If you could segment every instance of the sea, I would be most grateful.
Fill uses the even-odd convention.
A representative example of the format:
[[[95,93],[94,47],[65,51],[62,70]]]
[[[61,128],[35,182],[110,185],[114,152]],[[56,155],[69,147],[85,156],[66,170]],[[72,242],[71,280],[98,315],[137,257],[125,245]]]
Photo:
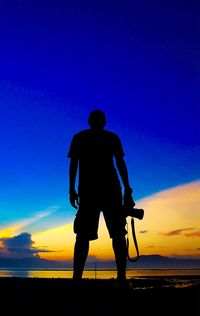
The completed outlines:
[[[0,277],[9,277],[32,278],[72,278],[73,271],[64,269],[55,270],[39,269],[25,269],[19,268],[15,269],[13,268],[11,269],[0,269]],[[154,277],[183,277],[196,276],[200,277],[200,269],[127,269],[127,279],[137,278]],[[108,270],[101,270],[96,269],[92,270],[85,270],[82,278],[97,279],[109,279],[116,278],[116,270],[112,269]]]

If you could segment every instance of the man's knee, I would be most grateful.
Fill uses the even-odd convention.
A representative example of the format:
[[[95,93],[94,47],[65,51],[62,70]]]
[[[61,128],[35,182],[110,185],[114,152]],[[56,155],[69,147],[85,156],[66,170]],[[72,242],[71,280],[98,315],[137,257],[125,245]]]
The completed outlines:
[[[114,249],[118,248],[118,249],[120,248],[122,250],[126,248],[126,241],[125,236],[121,235],[123,236],[115,236],[112,238],[112,242],[113,248],[116,248]]]
[[[76,239],[76,243],[85,245],[89,244],[89,239],[87,237],[83,236],[77,234]]]
[[[112,240],[113,242],[117,242],[122,243],[120,242],[125,242],[126,238],[125,240],[125,235],[123,234],[117,234],[112,236]]]

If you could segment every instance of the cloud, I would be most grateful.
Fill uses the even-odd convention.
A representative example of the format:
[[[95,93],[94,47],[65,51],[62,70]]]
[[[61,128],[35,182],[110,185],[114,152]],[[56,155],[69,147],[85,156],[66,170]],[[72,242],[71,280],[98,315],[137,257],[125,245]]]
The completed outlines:
[[[50,216],[53,213],[57,211],[58,207],[59,206],[52,206],[47,209],[43,211],[39,212],[32,217],[26,218],[20,221],[15,222],[10,224],[6,226],[0,227],[0,237],[10,237],[14,235],[15,234],[20,233],[21,230],[30,230],[26,228],[28,228],[34,223],[35,223],[41,220],[46,217]]]
[[[155,246],[154,245],[150,245],[145,248],[155,248]]]
[[[143,230],[139,231],[139,233],[144,234],[148,232],[147,230]]]
[[[36,247],[34,247],[34,242],[31,237],[31,234],[27,233],[28,232],[24,232],[20,234],[10,238],[0,238],[0,244],[1,246],[0,251],[0,255],[1,257],[12,258],[28,258],[39,257],[39,253],[42,252],[51,252],[50,250],[42,249],[40,249]]]
[[[195,228],[186,228],[182,229],[178,229],[174,230],[164,233],[160,233],[161,235],[168,236],[183,235],[181,234],[185,231],[192,230]]]
[[[188,233],[190,234],[185,234],[186,237],[196,237],[200,238],[200,231],[196,231],[198,232]]]
[[[186,228],[182,229],[179,229],[171,231],[164,233],[160,233],[161,235],[168,236],[172,236],[181,235],[187,237],[191,237],[196,238],[194,237],[200,238],[200,231],[193,232],[189,233],[183,233],[186,231],[190,230],[194,230],[194,228]]]

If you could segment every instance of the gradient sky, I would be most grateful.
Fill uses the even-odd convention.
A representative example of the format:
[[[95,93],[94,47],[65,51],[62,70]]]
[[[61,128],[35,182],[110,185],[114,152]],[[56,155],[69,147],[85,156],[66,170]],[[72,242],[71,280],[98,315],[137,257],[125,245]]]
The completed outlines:
[[[154,235],[150,234],[147,219],[138,225],[147,233],[141,234],[142,253],[157,253],[171,255],[196,255],[200,253],[197,243],[199,239],[198,213],[199,203],[198,198],[193,199],[199,191],[200,165],[199,51],[199,12],[198,1],[58,1],[8,1],[0,2],[1,53],[0,64],[0,136],[1,140],[0,173],[0,237],[1,249],[7,247],[7,238],[12,238],[18,234],[26,232],[32,236],[40,256],[63,259],[70,256],[73,244],[72,221],[75,213],[68,201],[68,172],[69,162],[66,157],[73,134],[87,127],[87,118],[90,111],[96,108],[104,110],[107,116],[107,129],[116,132],[121,138],[125,152],[125,158],[129,172],[130,181],[134,189],[134,197],[139,206],[148,201],[158,202],[161,193],[163,203],[160,207],[164,210],[157,221],[156,209],[151,213],[155,222]],[[106,249],[106,243],[102,238],[91,252],[96,256],[109,258],[111,251]],[[152,248],[162,237],[168,242],[171,237],[179,241],[176,248]],[[179,202],[173,200],[173,190],[178,190]],[[168,200],[172,201],[170,211],[165,204]],[[186,250],[183,246],[186,240],[191,242]],[[151,208],[148,204],[144,204],[148,215]],[[166,214],[170,215],[170,221],[166,222]],[[188,194],[186,200],[184,187]]]

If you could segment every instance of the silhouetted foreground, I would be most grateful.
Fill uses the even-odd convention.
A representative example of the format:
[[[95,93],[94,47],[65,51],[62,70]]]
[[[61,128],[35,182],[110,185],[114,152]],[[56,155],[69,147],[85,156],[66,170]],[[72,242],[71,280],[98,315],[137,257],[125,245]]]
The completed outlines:
[[[64,315],[124,315],[135,315],[135,313],[142,315],[160,315],[169,313],[172,315],[192,315],[191,312],[199,315],[200,309],[200,277],[195,277],[196,283],[193,282],[194,277],[184,277],[189,284],[191,279],[191,285],[187,287],[177,288],[171,286],[174,280],[183,278],[175,277],[168,277],[164,278],[158,277],[150,277],[146,279],[136,279],[127,281],[128,287],[118,285],[115,280],[99,280],[83,279],[81,282],[77,283],[70,279],[53,279],[19,278],[0,278],[1,302],[1,310],[7,312],[15,312],[15,314],[38,314],[51,312],[56,314],[61,313]],[[185,282],[179,283],[183,285]]]

